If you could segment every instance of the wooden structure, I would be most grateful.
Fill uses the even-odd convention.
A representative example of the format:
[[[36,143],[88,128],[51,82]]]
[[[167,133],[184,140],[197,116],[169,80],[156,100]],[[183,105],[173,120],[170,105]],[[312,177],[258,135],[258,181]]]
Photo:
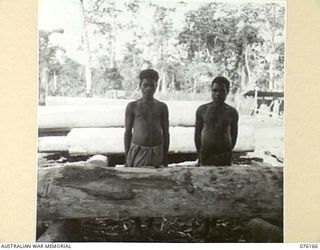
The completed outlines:
[[[278,91],[279,92],[273,91],[263,91],[259,90],[255,89],[257,90],[250,90],[244,93],[243,92],[243,96],[248,97],[253,97],[254,99],[254,106],[252,110],[251,114],[259,114],[263,115],[270,116],[282,117],[282,115],[284,111],[284,92]],[[277,106],[276,111],[274,110],[275,104],[275,100],[277,100]],[[270,110],[273,105],[273,112]]]
[[[142,216],[147,217],[168,217],[173,216],[182,217],[230,217],[253,218],[257,217],[277,219],[282,220],[283,206],[283,167],[272,167],[262,166],[258,167],[248,166],[213,167],[181,167],[154,169],[150,168],[104,168],[85,163],[81,164],[77,163],[61,167],[38,168],[38,221],[65,219],[97,217],[121,218]]]

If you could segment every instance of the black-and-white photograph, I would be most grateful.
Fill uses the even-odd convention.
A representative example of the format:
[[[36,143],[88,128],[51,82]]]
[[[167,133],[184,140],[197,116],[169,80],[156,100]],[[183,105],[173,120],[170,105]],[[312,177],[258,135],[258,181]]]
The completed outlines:
[[[268,243],[283,242],[283,169],[285,56],[286,40],[286,0],[241,0],[235,1],[197,0],[39,0],[38,11],[38,93],[37,242],[152,242],[193,243]]]

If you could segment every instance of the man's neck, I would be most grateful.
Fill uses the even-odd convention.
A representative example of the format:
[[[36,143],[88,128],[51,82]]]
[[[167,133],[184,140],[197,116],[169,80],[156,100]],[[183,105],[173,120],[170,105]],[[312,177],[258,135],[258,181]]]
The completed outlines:
[[[143,103],[150,103],[154,101],[154,98],[153,97],[149,98],[142,97],[141,100]]]
[[[217,102],[212,101],[212,106],[216,108],[223,107],[225,103],[226,102],[219,103],[215,103]]]

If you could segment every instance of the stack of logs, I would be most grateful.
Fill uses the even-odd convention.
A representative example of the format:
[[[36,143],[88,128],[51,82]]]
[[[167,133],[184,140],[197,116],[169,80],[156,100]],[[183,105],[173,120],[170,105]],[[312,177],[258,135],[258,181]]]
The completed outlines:
[[[38,203],[37,216],[39,225],[46,221],[55,221],[51,226],[37,241],[82,241],[77,237],[78,219],[84,218],[105,217],[116,219],[134,217],[179,217],[190,218],[194,217],[205,218],[261,218],[282,221],[283,209],[283,167],[272,167],[264,165],[248,166],[235,165],[228,167],[194,167],[190,166],[162,168],[118,168],[106,167],[94,162],[84,162],[60,166],[44,168],[38,168]],[[85,155],[123,153],[123,135],[124,111],[128,100],[98,100],[86,99],[93,102],[94,106],[87,106],[82,100],[71,106],[58,106],[52,98],[53,106],[39,107],[39,152],[67,152],[71,155]],[[194,153],[195,149],[193,141],[194,123],[194,116],[196,109],[204,102],[167,102],[169,108],[171,141],[169,153]],[[253,129],[246,120],[242,118],[239,128],[239,137],[235,152],[241,152],[254,151],[254,138]],[[266,235],[261,241],[278,241],[279,231],[263,220],[255,219],[249,223],[248,228],[254,232],[258,230],[260,235]],[[64,104],[70,104],[66,98]],[[272,227],[274,233],[269,233]]]
[[[52,105],[39,107],[38,114],[39,138],[38,151],[43,152],[51,153],[58,152],[67,152],[71,155],[119,154],[124,152],[123,140],[124,130],[124,116],[126,105],[131,100],[118,100],[98,99],[91,102],[96,104],[91,106],[85,105],[79,105],[76,100],[77,105]],[[196,110],[203,102],[187,101],[168,101],[170,130],[171,141],[169,151],[170,154],[179,153],[196,153],[193,139],[194,135],[195,114]],[[237,152],[250,152],[254,151],[254,137],[253,128],[250,124],[250,117],[240,117],[238,141],[234,150]],[[87,103],[83,99],[83,104]]]

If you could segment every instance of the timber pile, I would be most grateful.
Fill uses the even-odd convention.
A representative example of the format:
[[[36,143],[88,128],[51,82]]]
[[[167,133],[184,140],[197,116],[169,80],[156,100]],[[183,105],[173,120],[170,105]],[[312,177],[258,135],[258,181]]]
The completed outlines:
[[[105,105],[96,105],[92,106],[88,105],[58,106],[42,106],[38,107],[38,121],[39,131],[42,133],[46,132],[65,131],[69,131],[74,128],[94,128],[109,127],[124,127],[125,111],[127,103],[132,100],[108,100],[109,104]],[[195,115],[197,108],[206,102],[192,101],[166,101],[169,111],[169,122],[170,126],[177,126],[192,127],[195,123]],[[240,117],[240,123],[244,124],[248,124],[249,120],[253,118],[249,116]]]
[[[71,156],[80,155],[111,154],[123,154],[124,116],[126,106],[131,100],[122,100],[91,98],[59,98],[57,97],[47,101],[53,106],[45,106],[39,107],[39,117],[38,121],[39,129],[39,144],[38,148],[39,152],[46,152],[50,153],[63,152],[68,152]],[[193,101],[166,101],[169,111],[171,142],[169,153],[196,153],[193,139],[194,133],[195,113],[197,108],[205,102]],[[254,151],[255,142],[253,132],[253,126],[249,125],[246,117],[241,117],[239,124],[239,138],[234,152],[247,152]],[[64,105],[56,105],[61,103]]]
[[[38,168],[38,221],[78,218],[106,217],[115,219],[133,217],[187,217],[244,218],[253,218],[258,217],[282,220],[283,208],[283,167],[258,167],[242,166],[220,167],[181,167],[154,169],[150,168],[108,168],[96,167],[82,162],[61,167]]]
[[[120,99],[102,98],[90,97],[92,98],[84,97],[74,97],[54,96],[47,96],[46,99],[46,106],[59,106],[70,105],[74,106],[81,105],[87,106],[104,105],[112,105],[116,103],[117,104],[125,104],[130,100],[126,99]]]
[[[39,141],[38,148],[39,152],[60,152],[67,151],[71,155],[84,155],[107,154],[113,154],[124,153],[123,137],[124,135],[124,128],[77,128],[72,130],[66,137],[39,137]],[[170,127],[170,144],[169,153],[195,153],[196,151],[194,144],[194,128],[176,127]],[[254,142],[253,126],[248,125],[244,125],[239,128],[238,140],[234,152],[245,152],[254,151],[255,140]]]
[[[107,106],[40,106],[38,109],[38,126],[40,132],[49,131],[68,131],[74,128],[99,127],[123,127],[124,123],[125,105],[117,105]]]

